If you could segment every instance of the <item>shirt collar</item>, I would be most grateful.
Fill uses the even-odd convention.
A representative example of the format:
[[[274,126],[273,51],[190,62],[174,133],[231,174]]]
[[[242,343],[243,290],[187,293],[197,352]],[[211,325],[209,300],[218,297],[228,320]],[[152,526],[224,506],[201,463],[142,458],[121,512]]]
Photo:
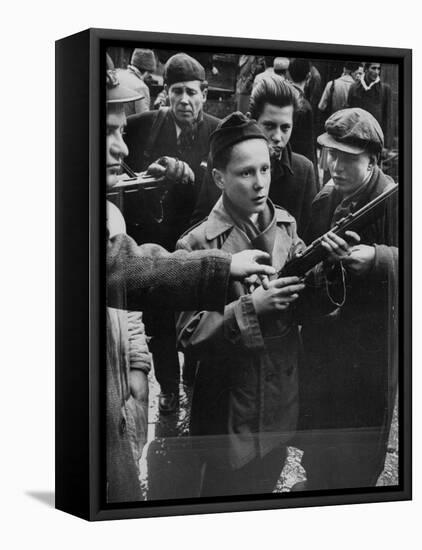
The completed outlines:
[[[380,77],[378,76],[375,81],[372,82],[368,85],[366,82],[364,77],[363,76],[360,82],[361,82],[363,88],[367,91],[371,89],[374,85],[380,82]]]
[[[207,240],[212,240],[236,226],[234,222],[225,209],[223,204],[222,197],[220,197],[207,219],[205,223],[205,235]],[[291,223],[295,220],[287,211],[274,206],[269,198],[268,200],[275,212],[276,220],[277,224]]]
[[[274,169],[279,169],[281,175],[284,175],[286,169],[291,175],[295,175],[292,166],[292,150],[289,142],[286,147],[282,150],[281,157],[274,161]],[[278,174],[273,174],[276,175]]]

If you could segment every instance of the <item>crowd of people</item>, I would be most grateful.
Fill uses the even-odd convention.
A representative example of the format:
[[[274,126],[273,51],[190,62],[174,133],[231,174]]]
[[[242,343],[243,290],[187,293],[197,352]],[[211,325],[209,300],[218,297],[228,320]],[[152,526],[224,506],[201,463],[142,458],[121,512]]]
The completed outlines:
[[[107,381],[107,498],[109,502],[140,501],[139,466],[148,433],[148,378],[152,369],[161,390],[158,404],[160,415],[172,415],[178,410],[180,378],[193,387],[189,436],[199,472],[196,497],[268,493],[273,491],[285,463],[287,444],[302,449],[306,480],[295,484],[293,491],[365,487],[374,486],[383,469],[397,386],[397,346],[398,224],[396,202],[386,201],[381,214],[364,228],[341,236],[330,230],[335,224],[397,184],[378,165],[391,140],[391,89],[380,78],[380,63],[345,62],[342,74],[323,86],[317,68],[305,59],[239,55],[234,98],[237,110],[221,120],[205,111],[209,87],[201,57],[180,52],[169,56],[163,67],[163,89],[154,100],[147,84],[157,67],[157,51],[136,48],[126,68],[116,68],[107,55]],[[303,275],[277,276],[287,262],[300,256],[319,237],[326,258]],[[129,166],[131,175],[141,173],[159,182],[150,189],[125,195],[121,185]]]

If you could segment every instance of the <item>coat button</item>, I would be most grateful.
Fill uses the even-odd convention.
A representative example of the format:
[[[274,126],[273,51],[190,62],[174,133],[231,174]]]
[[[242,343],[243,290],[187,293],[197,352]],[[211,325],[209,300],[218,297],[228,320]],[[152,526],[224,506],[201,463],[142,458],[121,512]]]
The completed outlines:
[[[126,422],[125,418],[121,418],[120,423],[120,433],[123,435],[126,431]]]

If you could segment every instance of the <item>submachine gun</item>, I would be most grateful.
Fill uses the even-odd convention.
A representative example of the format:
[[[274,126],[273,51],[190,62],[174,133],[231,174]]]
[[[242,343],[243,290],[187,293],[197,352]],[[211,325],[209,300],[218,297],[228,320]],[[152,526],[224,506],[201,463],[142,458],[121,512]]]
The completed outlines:
[[[346,231],[354,231],[358,232],[365,227],[376,220],[383,214],[386,201],[391,200],[398,190],[398,185],[395,184],[377,197],[358,210],[341,219],[328,231],[344,238]],[[321,244],[323,235],[311,243],[300,255],[287,262],[279,272],[278,277],[298,276],[299,277],[303,276],[311,269],[320,262],[324,260],[327,255],[326,251]]]
[[[164,177],[156,177],[145,172],[136,173],[123,161],[121,161],[122,170],[123,172],[121,176],[119,176],[119,180],[107,194],[107,198],[117,205],[119,209],[123,212],[125,211],[125,205],[126,201],[131,201],[139,192],[148,191],[155,191],[160,196],[168,187],[169,181]]]

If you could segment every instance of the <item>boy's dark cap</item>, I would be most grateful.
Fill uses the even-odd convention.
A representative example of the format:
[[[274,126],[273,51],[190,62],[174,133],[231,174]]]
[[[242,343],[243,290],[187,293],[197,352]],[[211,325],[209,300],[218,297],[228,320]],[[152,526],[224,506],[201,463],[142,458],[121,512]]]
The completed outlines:
[[[384,144],[384,136],[381,128],[375,117],[365,110],[358,108],[351,108],[341,110],[336,112],[328,118],[325,124],[325,133],[319,136],[317,140],[320,145],[357,155],[369,150],[373,150],[381,152]]]
[[[164,72],[164,82],[169,86],[175,83],[181,82],[194,81],[196,80],[201,81],[205,81],[205,71],[201,64],[195,59],[184,53],[178,53],[169,58],[165,65]]]
[[[221,121],[214,132],[210,135],[210,149],[211,159],[214,159],[217,154],[222,150],[249,139],[262,139],[266,141],[268,140],[255,120],[247,117],[242,113],[238,111],[229,115]]]

